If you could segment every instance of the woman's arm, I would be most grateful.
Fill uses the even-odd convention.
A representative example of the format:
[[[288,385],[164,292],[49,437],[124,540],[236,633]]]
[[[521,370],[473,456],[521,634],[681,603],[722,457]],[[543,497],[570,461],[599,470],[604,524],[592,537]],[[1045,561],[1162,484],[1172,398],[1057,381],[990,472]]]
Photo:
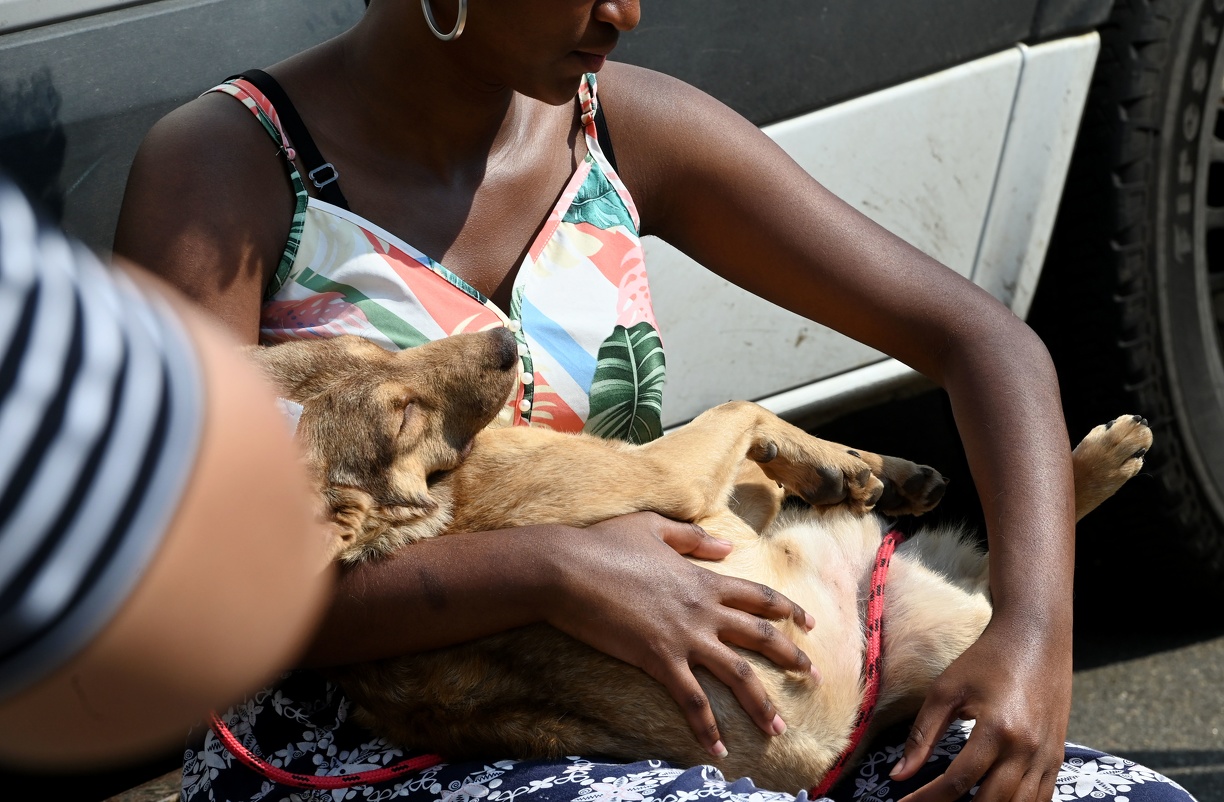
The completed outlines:
[[[716,722],[692,669],[700,664],[725,681],[763,732],[775,733],[783,728],[759,680],[727,643],[758,651],[788,670],[812,671],[808,657],[771,627],[762,628],[760,618],[808,621],[805,613],[783,597],[752,583],[716,575],[681,558],[682,553],[718,560],[731,549],[686,525],[642,513],[581,530],[544,527],[447,537],[417,545],[387,561],[363,565],[341,573],[336,597],[307,661],[317,665],[338,664],[440,647],[543,620],[597,648],[644,669],[670,689],[703,744],[717,757],[722,749]],[[115,245],[117,254],[142,261],[222,320],[247,344],[257,341],[262,290],[278,264],[289,230],[293,197],[277,149],[245,108],[227,97],[205,95],[157,124],[139,151],[127,187]]]
[[[671,78],[623,65],[609,65],[599,87],[621,167],[642,215],[644,233],[656,234],[739,286],[889,354],[935,380],[948,392],[988,523],[994,619],[980,640],[937,682],[917,720],[898,776],[909,776],[922,764],[952,717],[977,718],[975,734],[944,777],[914,795],[914,799],[953,799],[984,776],[979,801],[1052,794],[1069,713],[1073,510],[1070,456],[1054,368],[1042,343],[1025,324],[985,292],[881,228],[825,190],[758,129],[713,99]]]
[[[777,735],[785,728],[749,664],[728,643],[761,653],[784,668],[817,674],[802,650],[762,620],[789,620],[810,630],[815,622],[796,604],[762,585],[719,575],[680,557],[681,553],[704,559],[723,559],[732,549],[691,524],[679,523],[651,513],[635,513],[581,529],[558,526],[527,527],[488,533],[457,534],[418,543],[385,559],[348,570],[307,660],[323,665],[372,659],[441,647],[542,621],[602,651],[642,669],[668,688],[703,744],[717,757],[723,755],[719,733],[705,694],[693,675],[693,667],[703,666],[728,686],[764,732]]]

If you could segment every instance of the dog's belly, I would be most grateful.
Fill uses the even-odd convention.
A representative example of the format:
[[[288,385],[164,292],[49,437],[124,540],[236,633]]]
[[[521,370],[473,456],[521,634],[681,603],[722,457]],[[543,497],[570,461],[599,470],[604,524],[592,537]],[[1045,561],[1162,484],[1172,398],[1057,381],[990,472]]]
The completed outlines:
[[[504,633],[452,648],[344,669],[335,676],[359,705],[363,722],[399,743],[456,758],[557,757],[572,754],[599,755],[623,760],[662,759],[684,767],[711,761],[698,744],[680,710],[661,685],[641,671],[578,642],[544,624]],[[819,685],[808,676],[784,672],[755,653],[746,652],[789,729],[782,737],[767,737],[751,722],[729,690],[701,669],[696,672],[707,692],[729,755],[717,764],[730,779],[748,775],[762,787],[794,792],[817,783],[845,747],[861,695],[862,640],[858,601],[881,531],[876,517],[810,514],[784,516],[758,541],[740,544],[726,561],[706,566],[770,585],[804,607],[816,620],[815,630],[806,634],[787,622],[778,626],[813,658],[824,679]]]
[[[793,784],[763,786],[792,792],[814,786],[848,745],[853,724],[863,697],[863,661],[865,648],[862,613],[875,554],[882,539],[882,521],[875,515],[860,516],[839,507],[822,510],[785,511],[756,543],[741,545],[717,570],[752,578],[780,591],[814,617],[815,627],[808,634],[785,622],[779,626],[808,655],[821,674],[821,684],[788,682],[789,676],[757,660],[758,670],[788,727],[786,734],[767,742],[757,760],[768,768],[767,773],[748,765],[745,772],[761,783],[772,774]]]

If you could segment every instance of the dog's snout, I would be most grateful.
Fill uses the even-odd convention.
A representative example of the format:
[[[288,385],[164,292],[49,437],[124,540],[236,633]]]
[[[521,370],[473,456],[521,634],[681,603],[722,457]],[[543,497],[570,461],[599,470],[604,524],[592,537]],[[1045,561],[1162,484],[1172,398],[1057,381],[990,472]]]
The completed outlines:
[[[499,370],[507,371],[516,366],[518,358],[518,345],[514,334],[508,328],[503,327],[490,330],[493,338],[493,360]]]

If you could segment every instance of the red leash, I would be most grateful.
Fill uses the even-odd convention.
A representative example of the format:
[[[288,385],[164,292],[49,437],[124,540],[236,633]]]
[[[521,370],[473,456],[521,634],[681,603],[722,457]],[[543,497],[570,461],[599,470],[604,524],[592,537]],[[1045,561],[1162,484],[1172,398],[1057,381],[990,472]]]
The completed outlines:
[[[811,797],[821,797],[835,784],[864,737],[869,726],[879,695],[882,664],[882,642],[884,591],[890,562],[896,548],[904,539],[904,535],[892,530],[885,536],[879,547],[870,579],[866,622],[865,687],[864,696],[855,720],[850,742],[819,785],[810,792]]]
[[[437,755],[428,754],[406,759],[388,767],[340,776],[310,775],[290,772],[272,765],[243,746],[225,723],[214,711],[210,716],[210,726],[227,750],[246,766],[271,781],[295,788],[320,789],[331,790],[391,780],[412,772],[430,768],[441,763],[443,759]]]

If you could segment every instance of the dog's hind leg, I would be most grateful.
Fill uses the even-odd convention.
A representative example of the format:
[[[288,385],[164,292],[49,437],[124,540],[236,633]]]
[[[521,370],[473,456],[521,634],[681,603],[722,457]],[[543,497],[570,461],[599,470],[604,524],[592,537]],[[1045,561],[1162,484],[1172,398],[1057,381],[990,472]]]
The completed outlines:
[[[1076,515],[1077,521],[1111,496],[1128,480],[1137,474],[1143,465],[1143,459],[1152,443],[1152,434],[1146,420],[1138,415],[1125,415],[1093,429],[1073,451],[1073,467],[1075,487]]]

